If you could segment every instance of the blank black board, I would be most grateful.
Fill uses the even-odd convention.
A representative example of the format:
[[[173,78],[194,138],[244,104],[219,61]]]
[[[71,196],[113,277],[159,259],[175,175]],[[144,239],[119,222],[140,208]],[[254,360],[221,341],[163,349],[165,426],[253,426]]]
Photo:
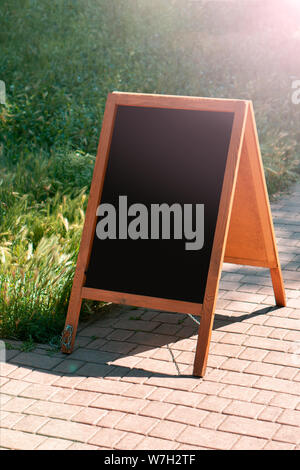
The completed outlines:
[[[150,205],[154,203],[204,204],[205,235],[203,249],[196,251],[186,251],[185,240],[150,240],[118,240],[100,240],[95,235],[86,276],[85,287],[146,296],[199,303],[203,303],[224,176],[234,116],[234,112],[222,112],[130,106],[118,105],[116,114],[102,194],[101,203],[109,203],[118,208],[119,195],[127,195],[129,205],[136,203],[144,203],[150,209]]]

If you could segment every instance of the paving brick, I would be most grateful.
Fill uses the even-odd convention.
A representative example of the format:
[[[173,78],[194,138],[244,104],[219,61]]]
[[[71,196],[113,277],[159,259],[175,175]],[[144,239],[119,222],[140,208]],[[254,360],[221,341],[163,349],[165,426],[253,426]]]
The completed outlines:
[[[5,383],[9,382],[10,379],[5,377],[0,377],[0,387],[2,387]]]
[[[266,338],[270,335],[273,330],[273,328],[272,327],[268,327],[261,325],[252,325],[248,331],[247,330],[247,335],[257,337],[255,336]]]
[[[199,428],[188,426],[183,432],[177,439],[177,441],[182,443],[202,446],[214,449],[227,450],[231,449],[238,439],[238,435],[231,433]]]
[[[53,437],[57,437],[67,439],[74,441],[87,442],[95,433],[95,428],[92,426],[84,424],[62,420],[63,419],[52,419],[38,430],[38,434]]]
[[[18,395],[25,389],[29,386],[29,384],[20,380],[17,380],[11,379],[1,387],[1,393],[17,396]]]
[[[45,437],[34,434],[25,433],[20,431],[8,429],[1,433],[1,446],[9,449],[16,450],[33,450],[37,448],[45,439]]]
[[[122,394],[124,395],[122,396],[126,396],[134,398],[140,398],[144,399],[148,397],[156,388],[153,386],[146,385],[142,384],[135,384],[126,388]]]
[[[121,430],[130,432],[134,432],[146,435],[150,430],[157,423],[157,419],[149,417],[138,415],[132,414],[128,414],[122,418],[114,427]]]
[[[28,407],[34,403],[34,400],[26,398],[16,397],[4,403],[1,406],[1,410],[6,411],[18,412],[21,413],[25,411]]]
[[[300,397],[296,395],[291,395],[287,393],[277,393],[274,397],[270,402],[271,405],[276,406],[287,409],[293,409],[297,407],[297,406],[300,402]]]
[[[105,343],[101,348],[102,351],[106,351],[111,352],[122,354],[127,354],[131,351],[136,347],[136,344],[134,343],[129,342],[125,341],[118,341],[110,340]]]
[[[230,398],[228,399],[246,401],[248,402],[251,401],[256,394],[257,394],[257,390],[253,389],[254,388],[240,386],[236,385],[227,385],[221,391],[219,395],[221,397]]]
[[[226,373],[226,371],[221,369],[217,369],[207,368],[205,378],[207,381],[218,382],[222,380],[222,378]]]
[[[80,336],[96,337],[101,338],[106,338],[109,334],[113,332],[113,329],[109,327],[99,327],[92,325],[93,326],[88,326],[80,331]]]
[[[232,371],[228,371],[222,378],[222,383],[226,384],[242,386],[248,387],[252,387],[258,379],[259,377],[255,375],[251,375],[246,373]]]
[[[29,416],[25,416],[14,425],[13,428],[17,430],[26,432],[31,433],[36,433],[38,429],[44,425],[47,421],[47,418],[38,416],[34,416],[28,415]]]
[[[220,284],[220,289],[228,291],[226,290],[232,291],[237,290],[241,287],[242,283],[243,282],[236,282],[226,281],[221,279]]]
[[[1,411],[0,418],[0,437],[2,432],[3,433],[6,431],[1,431],[2,427],[4,429],[6,428],[11,429],[16,423],[22,419],[24,415],[23,415],[20,413],[7,412],[3,413]]]
[[[294,367],[281,367],[279,372],[276,374],[276,378],[279,378],[289,380],[294,380],[298,373],[298,369]]]
[[[273,438],[276,442],[276,440],[285,442],[293,444],[299,444],[300,442],[300,432],[299,427],[292,426],[286,425],[281,425],[279,430],[277,432]]]
[[[96,350],[92,350],[85,348],[80,348],[78,349],[72,353],[72,357],[73,359],[77,359],[98,364],[105,364],[111,361],[113,361],[119,357],[119,354],[114,353],[110,352],[105,352]]]
[[[214,344],[211,348],[211,352],[215,355],[220,355],[226,358],[227,357],[236,357],[241,351],[241,347],[237,345],[221,344],[222,343],[218,344]]]
[[[274,406],[266,406],[268,407],[264,407],[263,411],[258,415],[258,418],[261,420],[276,422],[277,418],[282,414],[282,409],[278,407]]]
[[[0,365],[0,376],[3,377],[10,375],[14,370],[15,372],[18,367],[17,365],[11,364],[7,362],[1,362]]]
[[[292,354],[281,352],[270,352],[265,356],[264,361],[264,362],[274,364],[276,364],[293,367],[293,366],[296,368],[294,355]]]
[[[210,395],[212,396],[207,396],[203,399],[201,401],[198,405],[197,408],[209,411],[218,412],[222,412],[230,402],[230,400],[226,398],[223,398],[218,396],[214,396]]]
[[[55,372],[60,372],[66,374],[72,374],[76,372],[81,366],[85,364],[85,362],[84,361],[74,360],[72,357],[71,359],[67,359],[59,363],[53,370]]]
[[[170,388],[158,387],[147,397],[147,400],[154,401],[162,401],[166,399],[166,398],[172,391]]]
[[[208,416],[208,412],[201,409],[197,409],[190,407],[178,405],[172,407],[172,411],[167,414],[168,420],[191,425],[195,426],[199,426],[204,419]]]
[[[135,331],[146,332],[151,332],[158,327],[159,327],[160,323],[161,322],[153,320],[150,322],[151,321],[138,320],[130,319],[128,320],[120,320],[117,325],[119,329],[131,330],[135,332]],[[136,316],[133,313],[132,317]]]
[[[54,392],[54,394],[49,397],[49,401],[57,402],[59,403],[63,403],[65,402],[75,393],[73,389],[71,389],[55,387],[56,390],[58,390]]]
[[[161,324],[152,332],[161,334],[172,335],[177,336],[177,332],[181,329],[181,325],[177,324]]]
[[[201,423],[201,428],[207,428],[216,430],[225,419],[226,417],[226,415],[219,413],[210,412],[207,417],[205,417],[203,421]]]
[[[221,336],[223,337],[219,340],[221,344],[222,343],[232,345],[239,345],[239,346],[243,344],[246,338],[246,335],[243,335],[239,333],[226,333],[226,334]]]
[[[159,348],[155,348],[149,351],[149,353],[148,357],[152,359],[156,359],[160,360],[165,361],[173,360],[173,358],[177,360],[178,356],[181,355],[181,352],[177,350],[173,349],[169,347],[163,347]]]
[[[90,377],[79,383],[76,387],[76,389],[81,390],[88,391],[105,393],[109,393],[115,395],[119,395],[123,393],[127,389],[130,387],[130,384],[118,381],[113,381],[108,379],[98,378],[94,378]]]
[[[132,330],[118,329],[114,329],[106,338],[118,341],[125,341],[129,339],[133,334],[134,333]]]
[[[164,420],[158,423],[150,430],[149,435],[157,438],[171,440],[175,440],[180,433],[184,430],[185,426],[184,424],[176,422],[165,420]]]
[[[172,362],[158,360],[145,358],[141,360],[138,364],[138,368],[151,373],[167,374],[172,375],[178,374],[176,365]]]
[[[224,414],[233,415],[250,418],[255,418],[263,411],[264,407],[263,405],[253,403],[249,404],[248,402],[243,401],[233,400],[223,411]]]
[[[81,407],[74,405],[65,404],[59,403],[52,403],[48,401],[38,400],[26,410],[26,412],[35,415],[44,416],[54,418],[64,419],[66,420],[70,418],[81,410]]]
[[[237,301],[234,301],[230,302],[226,308],[226,309],[239,312],[246,313],[250,313],[255,312],[253,311],[257,309],[257,305],[256,303],[244,302]]]
[[[140,410],[139,413],[140,415],[147,416],[155,418],[164,419],[175,407],[174,405],[167,403],[160,402],[154,401],[148,401],[145,407]]]
[[[264,448],[264,450],[293,450],[295,449],[295,445],[281,442],[275,441],[269,441]]]
[[[86,349],[101,350],[101,351],[103,350],[107,351],[104,348],[107,342],[108,342],[107,339],[100,338],[92,340],[91,341],[87,338],[85,338],[86,340],[85,344],[81,344],[80,347],[85,347]]]
[[[32,368],[35,368],[51,370],[52,369],[59,364],[63,360],[60,358],[50,357],[45,355],[39,354],[35,352],[22,352],[13,358],[14,363],[28,366]]]
[[[125,412],[115,411],[100,410],[101,412],[105,411],[105,413],[103,417],[97,422],[97,426],[102,427],[114,428],[116,425],[126,414]]]
[[[283,424],[294,426],[300,426],[300,411],[287,409],[283,411],[277,419],[277,422]]]
[[[25,375],[26,379],[26,382],[37,383],[37,384],[48,385],[52,385],[57,379],[57,375],[53,374],[49,374],[49,371],[45,371],[39,370],[30,371],[29,369],[26,369],[28,373]],[[23,368],[18,368],[21,369]]]
[[[218,395],[219,392],[225,387],[225,383],[212,382],[207,380],[203,380],[194,389],[194,392],[197,392],[202,394],[211,395]]]
[[[282,367],[278,365],[272,364],[268,364],[256,361],[252,361],[254,362],[249,363],[245,370],[245,373],[259,375],[264,376],[268,376],[272,377],[279,373],[281,371]]]
[[[191,445],[187,444],[182,444],[175,450],[184,450],[182,451],[189,450],[210,450],[209,448],[205,448],[200,446]]]
[[[237,358],[229,358],[221,365],[221,369],[227,370],[230,371],[242,372],[247,369],[248,366],[252,364],[250,361],[244,360]]]
[[[219,329],[219,331],[225,332],[240,333],[242,334],[248,332],[251,326],[247,323],[237,321],[239,322],[234,323],[230,323],[225,325],[222,325]],[[218,318],[217,314],[214,318]]]
[[[182,391],[174,390],[166,397],[164,401],[180,405],[195,406],[196,406],[200,403],[204,396],[199,393],[188,392]]]
[[[139,443],[144,439],[144,435],[128,432],[127,432],[123,438],[115,444],[115,448],[119,450],[134,450]]]
[[[98,393],[94,392],[84,391],[73,391],[72,395],[66,400],[66,403],[70,404],[75,405],[87,406],[99,396]]]
[[[19,394],[20,396],[37,399],[41,400],[46,399],[47,399],[57,391],[56,387],[48,386],[50,385],[34,384],[28,384],[27,382],[27,387],[21,392]]]
[[[111,429],[105,428],[106,429],[101,429],[97,431],[95,435],[89,439],[88,443],[111,449],[115,447],[115,446],[121,439],[125,434],[124,431],[119,430],[115,429]]]
[[[199,383],[199,378],[191,377],[186,377],[182,375],[177,377],[164,377],[154,376],[148,379],[146,384],[165,387],[172,389],[180,390],[185,391],[191,391],[195,389]]]
[[[20,380],[25,379],[25,377],[29,377],[29,376],[31,372],[28,368],[19,367],[15,369],[7,376],[11,379],[13,379]],[[25,380],[28,381],[28,378]],[[7,380],[9,380],[8,378]]]
[[[68,389],[73,388],[85,379],[82,377],[67,376],[63,376],[58,378],[57,378],[55,382],[54,381],[53,386],[68,388]]]
[[[0,409],[3,410],[3,406],[8,402],[13,400],[14,399],[11,395],[3,394],[5,393],[0,393]]]
[[[100,420],[102,418],[107,414],[107,411],[96,408],[92,408],[86,407],[82,409],[79,412],[74,415],[72,415],[71,420],[74,421],[86,424],[96,425]]]
[[[113,372],[114,368],[114,367],[108,364],[84,363],[84,365],[77,370],[76,375],[82,376],[87,378],[88,377],[104,377],[109,375]]]
[[[138,413],[145,405],[147,403],[146,400],[138,399],[135,398],[116,396],[118,395],[101,394],[96,400],[92,402],[90,406],[105,409],[117,411],[121,411],[131,413]]]
[[[147,436],[136,446],[135,450],[173,450],[178,448],[178,443],[168,440],[156,438],[148,436]]]
[[[208,357],[207,366],[207,368],[221,368],[223,363],[226,361],[226,357],[222,355],[216,355],[212,353],[210,353]]]
[[[70,445],[67,450],[101,450],[101,447],[88,444],[78,443],[80,442],[75,442]]]
[[[240,353],[238,358],[240,359],[252,361],[262,361],[265,356],[267,355],[267,351],[262,349],[258,349],[253,347],[247,347],[241,352]]]
[[[226,420],[220,425],[220,430],[239,434],[244,435],[256,437],[260,438],[271,439],[276,432],[279,428],[279,425],[274,423],[241,417],[235,416],[228,416]]]
[[[269,404],[272,399],[274,398],[275,394],[275,392],[271,391],[261,390],[253,397],[252,402],[256,403],[265,404],[265,405]]]
[[[173,336],[157,334],[149,332],[150,333],[141,332],[137,332],[130,338],[131,342],[138,344],[152,346],[161,346],[172,343],[174,341],[174,337]]]
[[[180,339],[175,342],[172,342],[170,346],[171,349],[182,351],[195,351],[196,341],[195,339],[186,338],[184,339]]]
[[[287,329],[299,331],[300,327],[300,320],[294,319],[284,318],[272,316],[270,316],[267,320],[265,324],[265,326],[281,327]]]
[[[296,383],[291,381],[275,378],[267,377],[260,377],[256,383],[255,382],[255,387],[261,389],[269,390],[286,393],[287,392],[290,394],[300,395],[300,383]]]
[[[245,436],[242,436],[238,441],[233,447],[232,450],[262,450],[268,442],[266,439],[262,439]]]
[[[52,438],[46,438],[46,440],[35,449],[38,450],[71,450],[71,447],[73,444],[71,440],[58,439]]]
[[[259,294],[247,292],[247,293],[240,291],[242,290],[238,290],[236,291],[228,291],[223,297],[223,299],[228,299],[236,301],[245,302],[250,302],[255,304],[260,303],[262,303],[266,297],[266,295],[264,294]],[[229,304],[228,309],[232,308]]]

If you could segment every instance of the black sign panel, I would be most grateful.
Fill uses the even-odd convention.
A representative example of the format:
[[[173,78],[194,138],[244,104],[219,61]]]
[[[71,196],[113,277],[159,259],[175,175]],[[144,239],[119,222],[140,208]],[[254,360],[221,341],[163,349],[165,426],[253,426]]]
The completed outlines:
[[[86,276],[85,287],[190,302],[203,303],[222,188],[234,116],[234,112],[221,112],[118,105],[117,109],[101,201],[101,205],[108,204],[115,208],[115,227],[113,217],[109,219],[111,223],[106,226],[109,236],[102,240],[95,234]],[[161,215],[159,227],[154,226],[153,210],[163,203],[165,208],[177,207],[177,217],[170,211],[170,230],[164,227]],[[136,204],[144,206],[148,217],[139,218],[140,224],[134,223],[137,213],[133,215]],[[127,230],[131,222],[142,238],[132,237]],[[197,221],[197,209],[204,208],[204,218]],[[203,234],[204,240],[203,247],[200,242],[201,223],[204,223]],[[192,219],[188,215],[188,207],[192,210]],[[192,232],[196,233],[194,240],[189,236]],[[129,214],[125,214],[125,201]],[[97,225],[100,221],[105,219],[100,215]]]

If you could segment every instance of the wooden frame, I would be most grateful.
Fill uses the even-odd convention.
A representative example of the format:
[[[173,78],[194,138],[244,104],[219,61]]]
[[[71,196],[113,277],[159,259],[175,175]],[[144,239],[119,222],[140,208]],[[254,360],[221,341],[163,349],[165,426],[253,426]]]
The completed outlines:
[[[133,305],[173,312],[188,313],[201,316],[194,365],[194,375],[203,376],[205,372],[214,317],[215,306],[223,261],[234,263],[270,267],[277,305],[285,305],[285,296],[264,175],[260,153],[252,105],[249,101],[139,94],[114,92],[109,94],[106,105],[85,220],[70,299],[64,332],[62,336],[62,352],[71,353],[73,349],[81,306],[83,298]],[[86,270],[89,263],[96,223],[96,210],[100,202],[107,164],[115,116],[117,107],[121,105],[227,112],[234,113],[234,118],[223,184],[205,294],[203,304],[136,295],[84,287]],[[254,249],[259,239],[258,250]],[[253,202],[249,195],[253,194]]]

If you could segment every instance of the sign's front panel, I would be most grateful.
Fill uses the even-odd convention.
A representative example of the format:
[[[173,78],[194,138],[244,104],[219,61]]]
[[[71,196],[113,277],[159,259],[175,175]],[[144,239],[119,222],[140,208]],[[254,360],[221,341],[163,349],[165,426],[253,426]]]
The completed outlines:
[[[89,264],[86,274],[85,287],[132,294],[197,303],[203,303],[209,267],[234,116],[233,112],[208,111],[130,106],[117,106],[116,115],[102,194]]]

